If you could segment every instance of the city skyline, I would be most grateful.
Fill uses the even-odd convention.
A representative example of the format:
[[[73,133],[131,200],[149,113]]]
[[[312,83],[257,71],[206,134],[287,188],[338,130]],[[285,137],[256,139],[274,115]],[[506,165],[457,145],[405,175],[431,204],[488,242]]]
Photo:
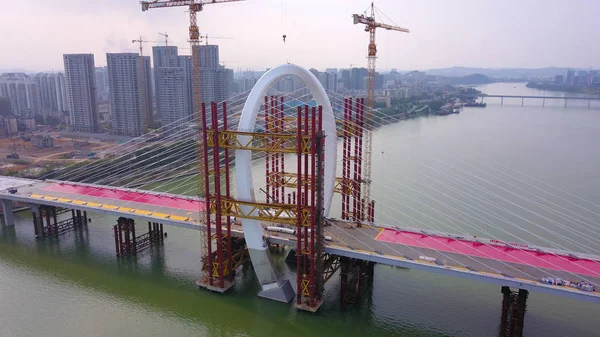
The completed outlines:
[[[395,68],[403,70],[441,68],[459,65],[492,68],[537,68],[551,66],[582,68],[600,68],[600,61],[597,57],[600,47],[593,43],[595,30],[584,22],[594,22],[594,13],[600,12],[600,4],[581,1],[579,6],[558,1],[530,2],[507,1],[501,5],[490,2],[463,1],[462,6],[450,3],[428,1],[413,3],[380,0],[376,4],[388,17],[401,26],[411,29],[411,33],[398,35],[384,31],[378,34],[378,70]],[[350,14],[362,12],[369,3],[364,1],[331,1],[323,4],[317,1],[250,0],[232,5],[206,6],[205,10],[198,14],[200,31],[204,34],[235,38],[231,40],[210,40],[211,44],[220,44],[222,62],[229,68],[254,69],[270,68],[288,61],[304,66],[324,69],[330,67],[345,68],[366,65],[367,35],[360,26],[352,25]],[[106,53],[136,52],[138,46],[130,42],[141,35],[146,40],[161,41],[158,31],[169,32],[169,44],[186,47],[188,20],[183,8],[142,13],[138,1],[107,0],[82,3],[72,0],[63,0],[59,6],[37,0],[25,3],[6,2],[3,6],[6,17],[0,24],[0,29],[11,31],[5,44],[15,46],[0,65],[2,70],[23,69],[33,72],[61,70],[62,53],[94,53],[96,60],[103,60]],[[30,39],[44,26],[45,39]],[[148,55],[153,44],[146,44],[144,55]],[[41,50],[45,50],[45,57],[38,57]],[[286,43],[282,41],[282,33],[287,35]],[[25,25],[26,20],[33,20],[33,24]],[[61,25],[51,24],[59,20]],[[104,21],[112,24],[103,26]],[[9,27],[23,27],[16,30]],[[244,22],[244,30],[239,23]]]

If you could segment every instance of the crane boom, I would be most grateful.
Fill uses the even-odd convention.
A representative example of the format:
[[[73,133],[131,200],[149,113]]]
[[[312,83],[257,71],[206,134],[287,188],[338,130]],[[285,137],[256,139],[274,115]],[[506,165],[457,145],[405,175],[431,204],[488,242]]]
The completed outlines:
[[[150,9],[157,8],[163,8],[185,6],[194,6],[194,11],[202,11],[204,5],[209,4],[222,3],[240,1],[245,1],[243,0],[210,0],[206,1],[188,0],[167,0],[163,1],[141,1],[142,11],[146,11]]]
[[[359,23],[363,24],[377,28],[382,28],[387,30],[391,30],[403,32],[408,33],[410,32],[410,30],[405,28],[400,27],[377,22],[371,17],[366,17],[363,15],[353,14],[354,21],[354,25]],[[368,27],[364,29],[367,31]]]
[[[362,182],[362,192],[366,206],[370,205],[371,201],[370,193],[371,187],[372,146],[373,141],[372,137],[372,133],[374,126],[374,119],[373,110],[375,99],[375,92],[376,60],[377,49],[375,39],[375,33],[377,28],[382,28],[388,30],[410,33],[409,29],[377,22],[375,19],[375,6],[371,3],[371,16],[353,14],[353,18],[354,24],[365,24],[365,32],[369,32],[369,40],[367,62],[368,60],[367,75],[367,85],[365,117],[365,126],[367,130],[365,134],[364,174],[361,178]]]

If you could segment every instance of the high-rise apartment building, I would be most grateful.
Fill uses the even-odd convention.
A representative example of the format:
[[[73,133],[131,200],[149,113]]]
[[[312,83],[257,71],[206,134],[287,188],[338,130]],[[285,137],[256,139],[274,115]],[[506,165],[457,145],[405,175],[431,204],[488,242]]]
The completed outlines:
[[[366,89],[366,85],[367,69],[365,68],[352,68],[351,71],[351,79],[350,88],[348,89],[355,90],[364,90]]]
[[[179,55],[179,64],[184,70],[186,85],[185,97],[187,98],[186,103],[185,110],[191,115],[193,111],[193,87],[192,89],[193,81],[193,70],[192,57],[189,55]]]
[[[107,67],[96,67],[95,70],[96,92],[98,102],[99,101],[107,101],[109,98],[108,72]]]
[[[99,132],[99,124],[96,100],[96,88],[94,58],[93,54],[63,54],[67,92],[67,99],[69,108],[72,130],[82,132]]]
[[[135,137],[139,136],[145,133],[152,120],[152,113],[149,73],[150,75],[150,56],[141,57],[136,53],[107,53],[108,80],[110,96],[110,103],[112,115],[111,121],[113,134]]]
[[[177,46],[154,46],[153,51],[154,75],[157,110],[162,125],[167,125],[178,121],[184,123],[191,114],[191,64],[187,58],[178,56]]]
[[[35,77],[40,89],[41,105],[42,113],[44,114],[48,112],[63,112],[68,111],[68,107],[66,85],[65,77],[63,73],[38,73]]]
[[[352,89],[351,88],[351,73],[350,69],[342,69],[341,72],[341,79],[342,87],[346,90]]]
[[[229,97],[229,77],[228,70],[219,64],[219,52],[218,45],[199,45],[194,48],[198,48],[196,55],[200,55],[200,60],[201,96],[201,100],[206,103],[215,102],[221,102],[227,100]]]
[[[36,114],[41,113],[41,102],[39,86],[37,81],[24,73],[7,73],[0,75],[0,96],[4,97],[8,97],[13,115],[23,118],[34,118]]]
[[[568,70],[567,75],[566,82],[564,82],[568,85],[574,85],[575,70]]]

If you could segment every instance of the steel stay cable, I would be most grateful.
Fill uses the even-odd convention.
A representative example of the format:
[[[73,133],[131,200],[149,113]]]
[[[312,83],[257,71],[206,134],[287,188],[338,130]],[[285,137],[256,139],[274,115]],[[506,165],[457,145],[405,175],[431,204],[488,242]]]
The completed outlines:
[[[189,122],[193,122],[193,115],[189,115],[182,118],[178,120],[164,126],[152,132],[153,134],[150,139],[160,136],[162,131],[169,129],[171,130],[179,128],[180,124],[185,121]],[[145,139],[148,134],[146,134],[139,137],[133,139],[126,143],[117,145],[118,146],[105,150],[99,154],[114,152],[112,151],[127,149],[132,148],[138,145],[137,141],[141,139]],[[237,101],[243,100],[249,91],[247,91],[236,95],[232,97]],[[69,172],[84,171],[87,166],[95,164],[95,161],[75,169]],[[62,171],[68,168],[72,165],[66,167],[59,170]],[[57,179],[63,178],[63,176],[58,176]],[[152,144],[146,145],[151,146]]]
[[[589,219],[566,208],[558,204],[545,199],[530,192],[518,186],[519,185],[512,184],[493,174],[482,170],[478,168],[476,169],[485,173],[510,185],[519,189],[520,190],[533,196],[544,200],[551,204],[554,207],[560,208],[564,210],[569,213],[573,214],[573,217],[579,217],[585,220],[590,222],[594,222],[594,220]],[[523,181],[507,174],[500,170],[490,165],[484,164],[489,168],[493,170],[504,174],[508,177],[513,179],[519,182],[527,185],[542,191],[552,196],[560,199],[564,201],[572,204],[586,211],[599,216],[600,218],[600,214],[596,213],[592,211],[581,207],[581,206],[574,203],[557,195],[555,195],[527,182]],[[585,222],[579,219],[578,219],[578,221]],[[502,164],[496,163],[500,166]],[[473,164],[469,166],[474,167]]]
[[[547,241],[549,240],[539,237],[542,239],[546,241]],[[509,233],[508,234],[513,236],[515,236]],[[559,257],[563,258],[565,257],[561,256]],[[593,261],[597,263],[599,262],[595,261]],[[498,229],[497,226],[496,228]],[[506,232],[506,231],[505,230],[505,232]],[[520,239],[520,238],[519,237],[519,239]],[[556,255],[556,254],[555,253],[555,255]],[[557,254],[557,256],[558,256],[558,255]],[[586,269],[587,269],[587,268],[586,267]],[[588,268],[588,270],[589,270],[589,269]]]
[[[394,160],[392,157],[391,160]]]
[[[156,148],[156,144],[149,144],[141,148],[135,149],[135,152],[138,152],[148,147],[153,147],[150,152],[154,151],[159,152],[160,148],[169,146],[174,143],[181,142],[180,138],[181,134],[189,133],[193,134],[195,130],[181,127],[176,132],[168,135],[166,139],[167,141],[163,141]],[[103,174],[103,170],[107,171],[116,165],[123,164],[119,160],[126,156],[130,156],[132,153],[126,153],[119,157],[112,158],[112,160],[106,163],[102,163],[103,166],[96,168],[92,169],[92,171],[96,170]],[[84,176],[90,172],[86,171],[79,176]],[[134,161],[136,158],[130,158],[126,161]]]
[[[483,192],[501,200],[503,200],[502,198],[497,196],[497,194],[489,192],[481,187],[474,185],[459,178],[456,178],[438,170],[433,167],[420,163],[413,159],[417,163],[425,167],[427,167],[453,180],[458,180],[461,184],[465,185],[470,186],[475,189]],[[558,224],[560,229],[564,227],[555,221],[549,221],[552,223]],[[584,239],[588,241],[592,242],[589,237],[582,237]],[[600,243],[600,240],[596,239],[596,244]],[[549,232],[554,234],[554,231],[546,230]],[[567,228],[568,233],[573,231]],[[494,206],[498,208],[504,209],[503,207]],[[583,229],[587,229],[586,227],[582,227]],[[584,247],[589,248],[585,244]],[[580,238],[581,236],[575,233]],[[443,165],[448,165],[447,163]],[[441,163],[440,161],[437,162]],[[576,223],[573,224],[577,225]],[[424,173],[419,173],[422,174]]]
[[[137,197],[124,203],[123,205],[128,204],[132,202],[134,202],[143,196],[144,195],[141,195]],[[161,187],[159,186],[158,186],[153,189],[149,190],[150,191],[154,191],[155,189]],[[297,91],[304,90],[304,88],[299,88],[301,89],[295,90]],[[106,193],[110,193],[108,191],[103,194],[104,195],[106,195]],[[163,191],[163,193],[168,193],[167,191]],[[188,183],[190,184],[190,185],[194,183],[192,182]],[[223,159],[219,160],[221,161],[225,160]],[[163,207],[159,207],[158,209],[162,208]],[[147,189],[146,191],[148,191]]]

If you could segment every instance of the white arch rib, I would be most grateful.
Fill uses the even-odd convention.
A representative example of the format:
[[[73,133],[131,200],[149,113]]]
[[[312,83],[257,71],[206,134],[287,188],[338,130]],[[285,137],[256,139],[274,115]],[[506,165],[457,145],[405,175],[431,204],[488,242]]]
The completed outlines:
[[[259,79],[250,93],[244,106],[237,131],[250,131],[254,129],[258,112],[271,85],[286,76],[295,76],[304,83],[313,96],[317,104],[323,107],[323,127],[325,135],[324,162],[324,215],[328,216],[333,194],[335,182],[337,149],[336,142],[336,129],[334,116],[330,101],[322,85],[314,75],[304,68],[291,64],[284,64],[268,71]],[[235,157],[237,196],[239,201],[255,201],[251,164],[251,150],[236,150]],[[249,248],[261,249],[263,232],[258,221],[242,219],[246,241]],[[241,144],[249,141],[249,136],[239,136]],[[244,212],[250,211],[247,207]]]

